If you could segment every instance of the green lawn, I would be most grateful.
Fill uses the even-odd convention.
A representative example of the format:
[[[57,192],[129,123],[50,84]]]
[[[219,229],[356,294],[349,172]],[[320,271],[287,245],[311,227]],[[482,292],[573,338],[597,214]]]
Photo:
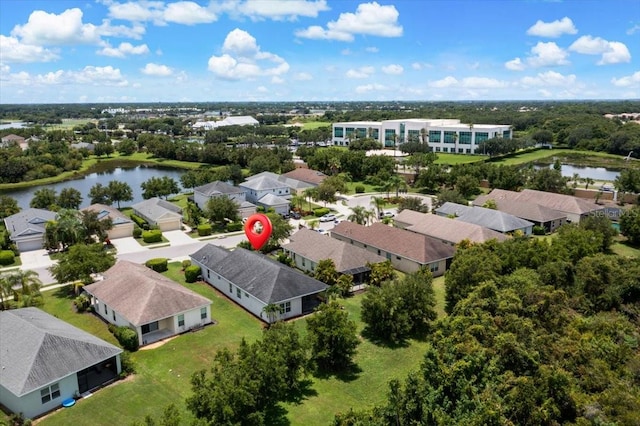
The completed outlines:
[[[302,122],[303,126],[302,130],[311,130],[323,127],[331,127],[332,123],[328,122],[316,121],[305,121],[307,122]]]
[[[437,160],[434,162],[437,164],[452,165],[472,163],[485,161],[487,158],[486,156],[463,154],[437,153]]]
[[[626,257],[633,257],[640,258],[640,247],[635,247],[629,244],[621,237],[621,240],[611,246],[611,249],[615,254]]]
[[[491,160],[493,164],[516,165],[539,161],[551,157],[558,157],[565,156],[576,157],[578,156],[586,158],[593,157],[598,157],[597,165],[603,166],[602,161],[605,160],[620,162],[624,161],[622,156],[599,152],[591,151],[582,151],[560,148],[562,149],[540,149],[538,150],[525,152],[508,157]]]
[[[191,393],[189,379],[194,372],[209,366],[216,351],[225,347],[235,349],[243,337],[249,342],[261,337],[262,323],[204,283],[185,284],[179,262],[173,262],[166,275],[212,300],[212,316],[218,323],[193,333],[187,333],[155,349],[137,351],[132,357],[138,370],[134,376],[99,391],[90,398],[81,400],[71,409],[64,409],[42,420],[43,426],[55,425],[86,424],[89,418],[94,425],[126,425],[149,414],[156,416],[171,402],[176,403],[183,413],[183,424],[189,424],[192,419],[183,401]],[[298,404],[288,403],[283,405],[291,425],[328,425],[336,412],[357,408],[369,407],[384,400],[387,392],[387,382],[392,378],[404,378],[409,371],[418,367],[425,349],[425,342],[411,341],[404,347],[393,348],[378,346],[362,338],[355,361],[361,370],[347,381],[336,378],[312,378],[307,397]],[[91,314],[78,314],[73,312],[67,291],[46,292],[44,310],[74,325],[109,341],[115,342],[104,323]],[[361,294],[341,302],[352,318],[357,321],[359,330],[364,327],[360,319]],[[305,330],[305,318],[294,322],[303,335]]]

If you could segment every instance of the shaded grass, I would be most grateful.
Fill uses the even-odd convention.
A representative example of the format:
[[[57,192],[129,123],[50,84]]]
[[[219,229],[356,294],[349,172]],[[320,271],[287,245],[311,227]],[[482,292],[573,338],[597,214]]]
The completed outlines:
[[[640,247],[634,246],[623,240],[619,241],[611,246],[611,250],[616,254],[620,256],[627,257],[631,257],[640,258]]]
[[[443,276],[437,277],[433,279],[432,284],[436,301],[435,310],[438,316],[438,319],[440,319],[447,315],[445,311],[445,296],[446,292],[445,287],[445,279],[444,274]]]

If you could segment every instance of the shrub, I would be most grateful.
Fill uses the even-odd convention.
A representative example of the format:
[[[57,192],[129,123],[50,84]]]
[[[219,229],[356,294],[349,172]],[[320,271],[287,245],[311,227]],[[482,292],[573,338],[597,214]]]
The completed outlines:
[[[201,270],[199,266],[195,265],[192,265],[185,268],[185,281],[188,283],[192,283],[197,281],[198,277],[201,273]]]
[[[86,311],[89,308],[90,304],[90,299],[85,295],[81,295],[77,297],[76,297],[73,302],[76,308],[77,312],[81,313]]]
[[[136,239],[141,237],[143,231],[142,228],[136,226],[135,228],[134,226],[133,232],[132,234],[135,239],[136,237]]]
[[[133,352],[138,350],[139,346],[139,342],[137,332],[127,327],[122,326],[120,327],[116,327],[114,335],[120,344],[125,350]]]
[[[320,217],[330,212],[330,209],[328,208],[322,207],[324,208],[317,208],[313,210],[313,212],[314,216],[319,217]]]
[[[142,238],[145,243],[154,243],[161,242],[162,240],[162,232],[159,230],[155,229],[155,230],[144,231],[142,234]]]
[[[153,258],[148,260],[145,264],[146,266],[155,271],[160,273],[168,270],[168,260],[165,258]]]
[[[365,187],[362,185],[356,185],[355,188],[355,193],[359,193],[358,194],[366,192],[365,191]]]
[[[184,270],[192,264],[190,259],[186,259],[182,261],[181,266],[182,264],[182,269]]]
[[[123,378],[131,374],[135,374],[135,365],[131,357],[131,353],[128,351],[124,351],[121,355],[121,377]]]
[[[229,232],[233,232],[240,231],[242,230],[244,225],[240,222],[231,222],[233,223],[228,223],[226,226],[226,231]]]
[[[256,208],[256,212],[259,213],[265,213],[266,211],[264,206],[257,206]]]
[[[533,234],[536,235],[545,235],[546,231],[544,227],[536,225],[537,226],[533,226],[532,231]]]
[[[14,263],[15,259],[15,255],[13,251],[9,250],[3,250],[1,251],[0,252],[0,265],[10,265]]]
[[[148,224],[145,220],[138,216],[134,214],[131,214],[131,219],[135,222],[137,226],[144,229],[148,229]]]
[[[207,236],[212,234],[212,228],[211,224],[202,224],[197,227],[197,232],[199,236]]]

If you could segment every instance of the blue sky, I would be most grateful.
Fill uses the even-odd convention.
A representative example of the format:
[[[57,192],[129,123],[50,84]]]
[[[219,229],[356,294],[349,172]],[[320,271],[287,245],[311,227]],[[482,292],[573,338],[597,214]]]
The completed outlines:
[[[288,0],[156,1],[127,2],[119,0],[77,1],[0,0],[0,103],[154,102],[225,101],[485,100],[640,99],[640,3],[636,0],[497,1],[417,0],[376,1]]]

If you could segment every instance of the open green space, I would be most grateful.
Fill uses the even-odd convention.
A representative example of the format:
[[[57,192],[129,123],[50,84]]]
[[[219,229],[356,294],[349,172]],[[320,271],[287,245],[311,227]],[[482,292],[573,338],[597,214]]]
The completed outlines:
[[[436,164],[451,165],[465,164],[484,161],[488,158],[486,156],[458,154],[444,153],[437,153],[437,159],[435,162]]]
[[[183,401],[191,392],[190,377],[195,371],[208,368],[217,350],[224,348],[236,349],[243,338],[250,342],[260,337],[263,324],[205,283],[185,284],[180,262],[173,262],[165,275],[213,301],[211,310],[213,318],[217,323],[195,332],[186,333],[154,349],[141,350],[131,355],[136,365],[136,374],[99,391],[90,398],[81,400],[71,409],[63,409],[43,419],[40,423],[45,426],[54,425],[86,424],[90,418],[93,425],[127,425],[136,420],[142,420],[147,413],[156,416],[170,403],[175,403],[182,412],[182,424],[189,424],[192,418]],[[311,384],[301,402],[284,404],[291,425],[320,425],[330,423],[335,413],[353,408],[366,408],[383,401],[387,392],[387,382],[393,378],[404,378],[408,372],[418,367],[425,349],[425,342],[411,340],[406,346],[394,347],[377,346],[362,337],[355,361],[360,371],[347,379],[334,377],[322,378],[311,377]],[[105,323],[91,314],[74,313],[69,288],[46,292],[44,310],[76,326],[113,343],[115,339],[110,334]],[[360,306],[362,294],[340,301],[357,325],[361,332],[364,326],[360,319]],[[306,325],[305,317],[294,322],[301,334],[305,335]]]
[[[626,257],[631,257],[640,258],[640,247],[632,246],[627,242],[623,240],[623,237],[620,237],[620,240],[611,246],[611,249],[615,254]]]
[[[552,158],[558,158],[561,162],[578,165],[593,166],[629,167],[633,164],[640,164],[639,160],[630,160],[631,163],[625,162],[624,157],[607,153],[592,151],[582,151],[571,149],[561,148],[559,149],[541,149],[523,152],[512,155],[489,160],[494,164],[511,165],[517,165],[535,162],[553,162]]]
[[[302,130],[313,130],[318,128],[327,127],[331,127],[332,123],[323,121],[317,121],[313,120],[307,121],[297,121],[295,122],[299,122],[303,124]]]

